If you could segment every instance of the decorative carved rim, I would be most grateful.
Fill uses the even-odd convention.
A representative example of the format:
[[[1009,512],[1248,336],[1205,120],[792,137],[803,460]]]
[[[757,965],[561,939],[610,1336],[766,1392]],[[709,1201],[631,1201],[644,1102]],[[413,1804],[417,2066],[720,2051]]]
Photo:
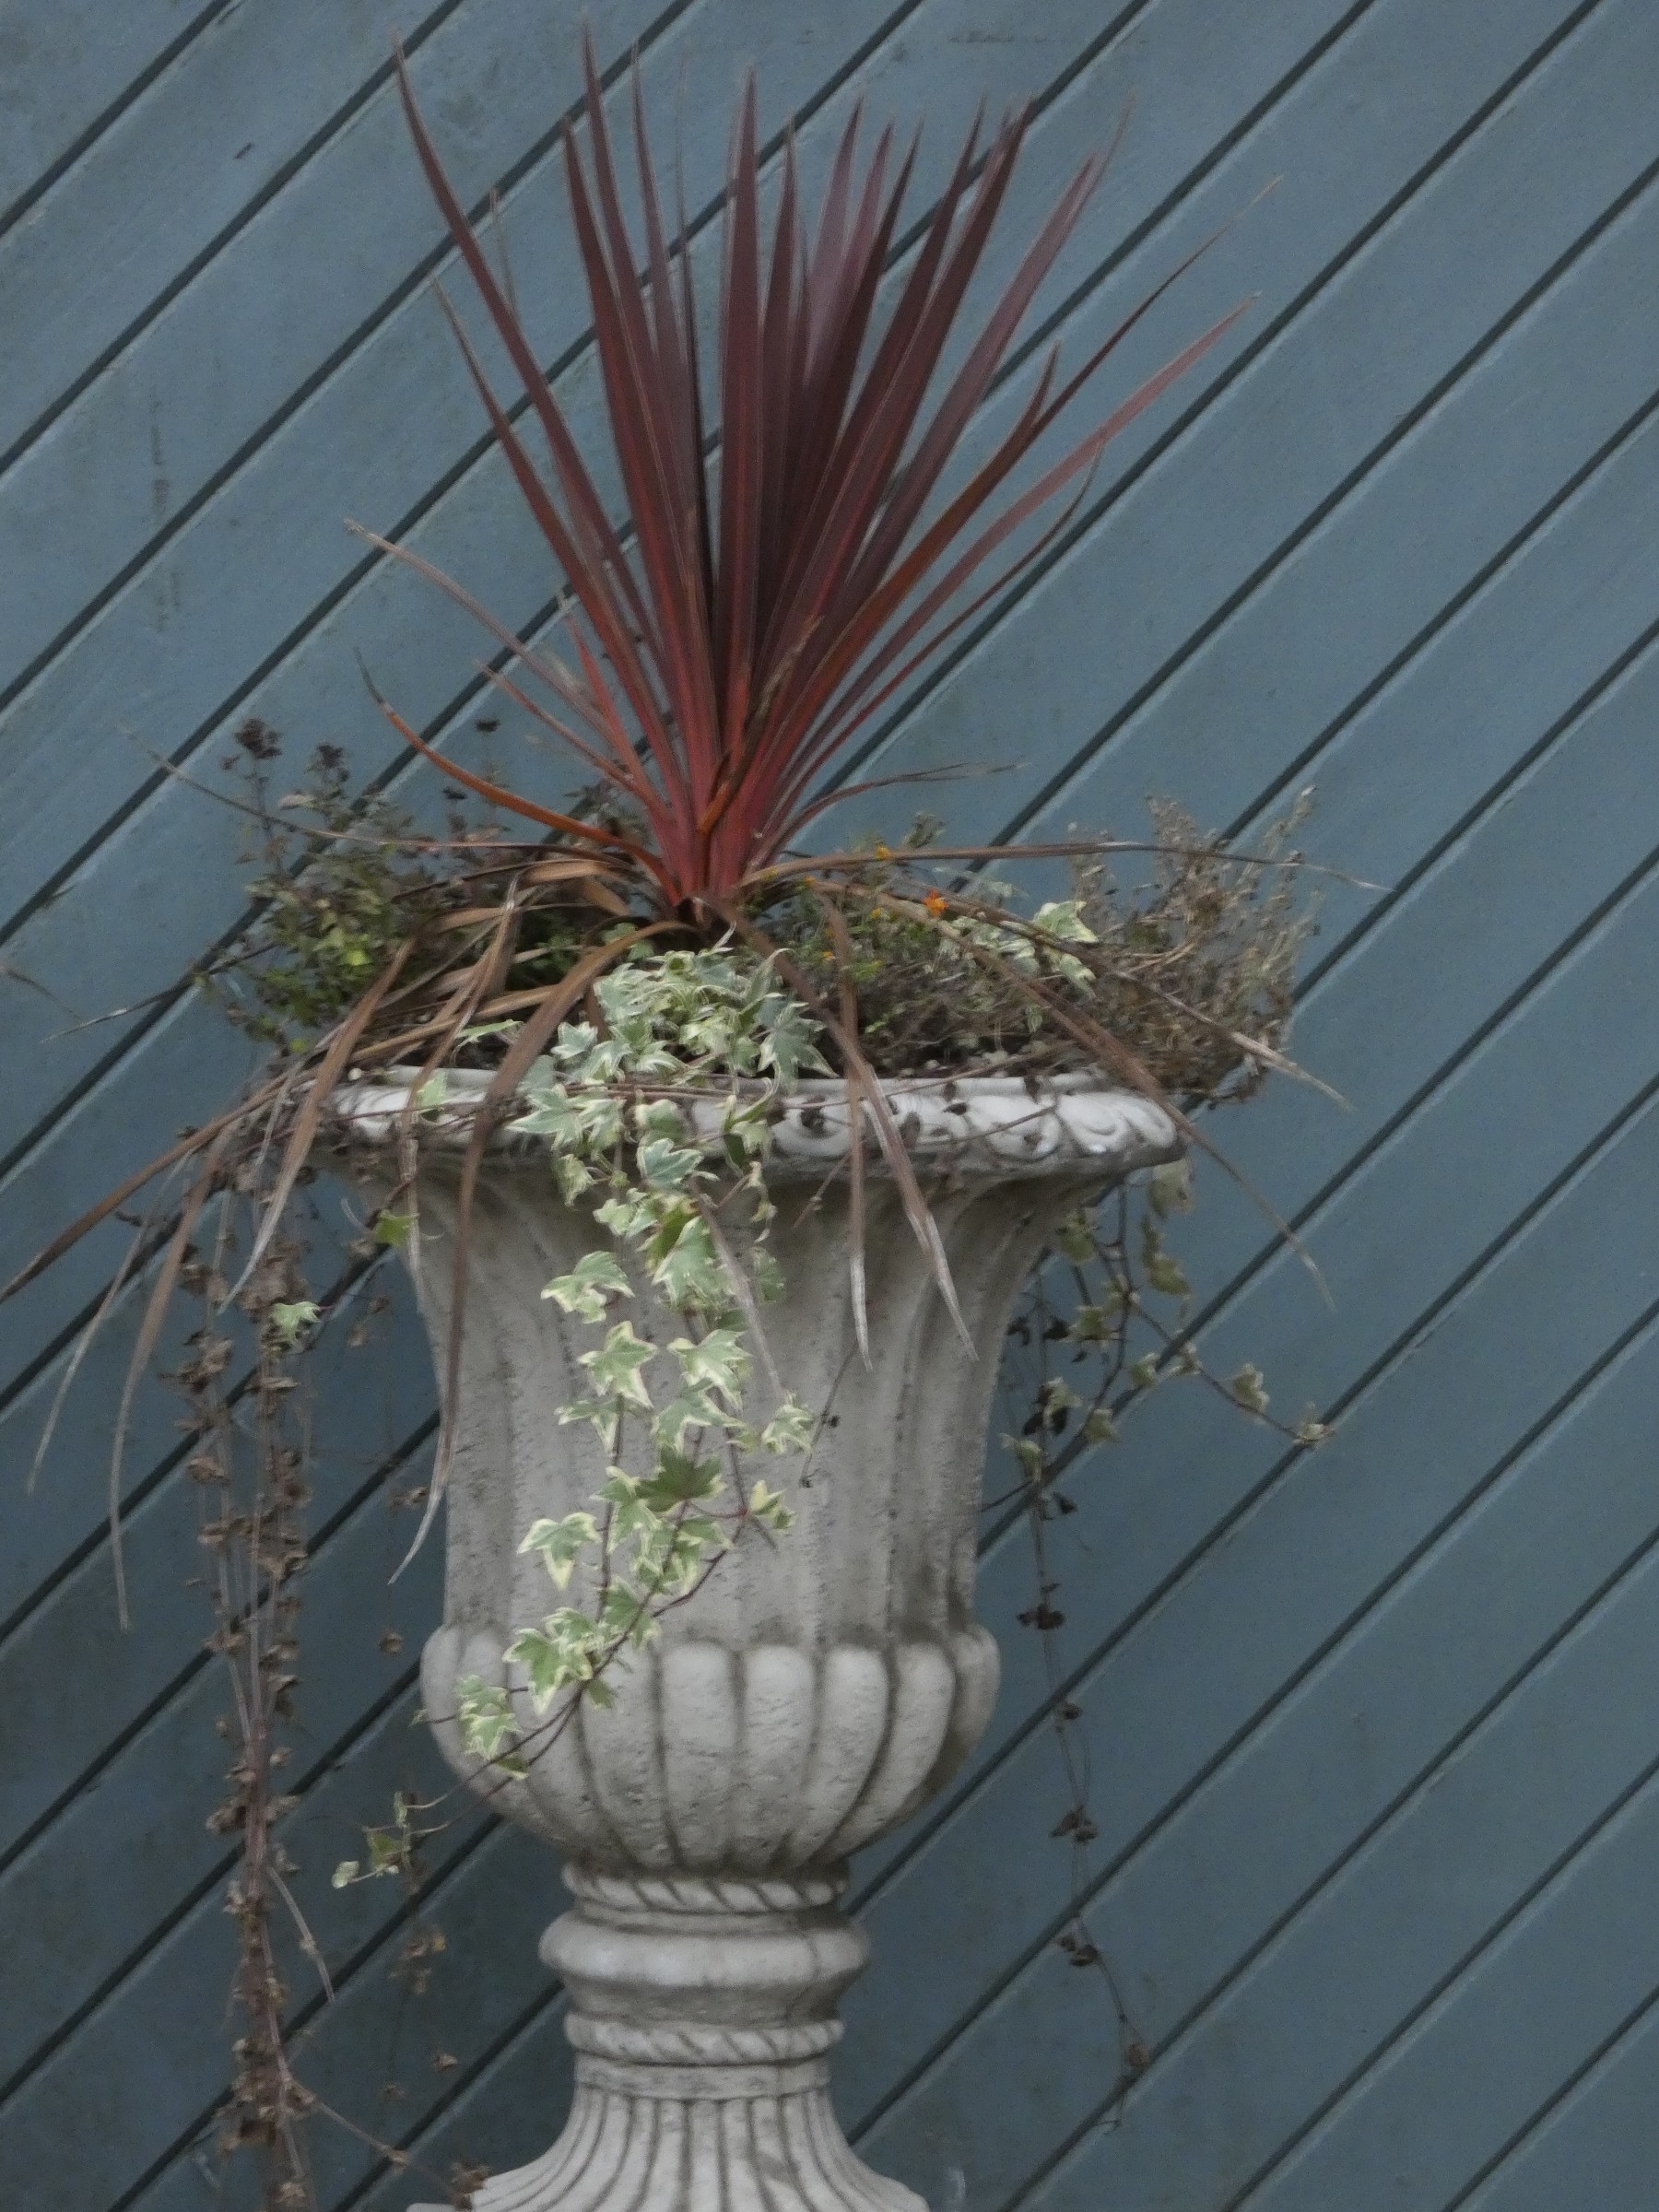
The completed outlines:
[[[894,1078],[882,1085],[912,1156],[924,1171],[954,1175],[1036,1176],[1066,1168],[1099,1168],[1114,1176],[1178,1159],[1184,1147],[1169,1113],[1139,1093],[1101,1087],[1087,1074],[1037,1080],[1005,1077]],[[849,1156],[851,1125],[845,1085],[837,1077],[803,1080],[777,1100],[769,1172],[782,1180],[822,1176]],[[386,1082],[348,1085],[335,1093],[332,1117],[336,1134],[347,1146],[382,1149],[396,1140],[398,1121],[420,1076],[418,1069],[399,1069]],[[422,1112],[416,1130],[421,1146],[452,1151],[464,1147],[490,1077],[484,1071],[449,1071],[444,1102]],[[679,1100],[688,1133],[715,1151],[730,1094],[707,1093]],[[499,1154],[533,1152],[540,1143],[508,1121],[490,1141]],[[884,1171],[871,1133],[866,1139],[871,1173]]]

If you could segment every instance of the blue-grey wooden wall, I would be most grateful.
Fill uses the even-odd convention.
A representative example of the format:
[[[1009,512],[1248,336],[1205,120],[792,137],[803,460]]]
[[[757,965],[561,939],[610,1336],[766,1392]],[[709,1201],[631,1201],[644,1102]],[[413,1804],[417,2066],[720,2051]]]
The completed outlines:
[[[1185,1248],[1214,1304],[1205,1335],[1224,1366],[1248,1356],[1340,1424],[1313,1458],[1171,1391],[1079,1483],[1061,1532],[1064,1665],[1084,1713],[1100,1830],[1088,1923],[1121,1978],[1151,2063],[1120,2109],[1099,1983],[1055,1949],[1068,1867],[1018,1529],[990,1527],[982,1563],[1007,1675],[989,1741],[963,1783],[859,1871],[877,1960],[849,2003],[839,2097],[875,2160],[957,2212],[1638,2212],[1659,2203],[1659,13],[1652,0],[592,0],[613,83],[636,39],[653,105],[677,116],[706,250],[730,96],[743,64],[759,65],[768,128],[793,115],[809,164],[861,96],[880,114],[926,118],[928,180],[981,95],[1033,94],[1039,112],[1002,247],[1135,95],[1116,164],[1047,312],[1080,351],[1154,276],[1278,178],[1167,308],[1132,369],[1245,292],[1253,314],[1156,416],[1114,449],[1057,552],[883,736],[884,766],[989,757],[1008,769],[952,800],[963,830],[1134,827],[1148,791],[1245,834],[1312,782],[1311,851],[1387,888],[1329,891],[1306,982],[1300,1053],[1352,1102],[1283,1088],[1224,1133],[1313,1244],[1329,1309],[1212,1175]],[[0,7],[0,1272],[237,1080],[246,1048],[174,985],[241,911],[233,820],[162,769],[215,782],[229,730],[252,712],[378,774],[394,765],[353,662],[361,648],[406,712],[454,745],[477,744],[477,640],[415,580],[371,559],[340,528],[346,512],[404,534],[521,624],[540,620],[550,589],[428,295],[439,229],[418,185],[385,68],[399,29],[430,122],[470,198],[497,183],[545,357],[584,425],[596,420],[594,377],[551,153],[555,120],[576,101],[572,0],[6,0]],[[208,2120],[224,2073],[223,1684],[199,1647],[207,1624],[172,1403],[141,1394],[127,1462],[132,1628],[118,1632],[104,1528],[107,1452],[133,1301],[69,1396],[51,1463],[26,1488],[33,1440],[121,1244],[113,1230],[0,1319],[0,2199],[31,2212],[205,2212],[243,2202]],[[301,1959],[292,1967],[304,2068],[314,2088],[429,2166],[524,2159],[551,2136],[570,2082],[559,2004],[533,1945],[560,1897],[549,1862],[477,1817],[443,1838],[428,1906],[448,1946],[406,2006],[403,1900],[393,1885],[327,1885],[363,1819],[435,1767],[415,1728],[411,1662],[436,1603],[435,1559],[387,1590],[386,1470],[418,1480],[429,1374],[401,1304],[372,1365],[325,1352],[296,1784],[296,1887],[333,1968],[327,2005]],[[429,2189],[316,2131],[322,2203],[390,2212]]]

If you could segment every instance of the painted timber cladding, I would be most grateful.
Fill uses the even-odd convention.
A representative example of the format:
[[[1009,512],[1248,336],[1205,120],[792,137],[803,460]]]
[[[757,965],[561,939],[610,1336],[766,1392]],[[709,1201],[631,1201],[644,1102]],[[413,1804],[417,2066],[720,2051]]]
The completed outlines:
[[[926,118],[925,182],[981,98],[1030,92],[1040,109],[998,253],[1135,96],[1117,160],[1044,312],[1069,350],[1278,178],[1130,347],[1133,369],[1245,293],[1254,312],[1112,452],[1064,541],[894,719],[876,773],[989,757],[1006,772],[957,787],[964,833],[1134,828],[1149,791],[1245,836],[1312,782],[1314,856],[1387,888],[1331,887],[1304,986],[1300,1055],[1352,1102],[1284,1087],[1223,1132],[1231,1155],[1303,1229],[1330,1288],[1274,1251],[1257,1214],[1206,1173],[1186,1253],[1213,1299],[1205,1340],[1223,1368],[1252,1358],[1282,1402],[1338,1419],[1312,1459],[1172,1391],[1077,1483],[1060,1531],[1062,1662],[1083,1711],[1100,1834],[1088,1858],[1089,1920],[1152,2062],[1119,2108],[1103,1995],[1055,1949],[1069,1877],[1019,1528],[987,1516],[982,1608],[1006,1678],[971,1772],[936,1810],[855,1870],[877,1959],[847,2006],[841,2109],[873,2159],[953,2212],[1640,2212],[1659,2201],[1659,37],[1652,0],[594,0],[595,37],[618,77],[636,39],[653,102],[677,116],[705,256],[732,88],[753,60],[770,128],[793,114],[809,166],[852,104]],[[498,183],[535,332],[585,428],[598,398],[552,150],[560,102],[574,100],[576,12],[548,0],[14,0],[0,13],[0,1275],[235,1079],[245,1047],[172,984],[241,912],[234,827],[159,762],[211,783],[238,720],[431,791],[389,750],[353,655],[360,649],[407,714],[483,759],[477,640],[339,527],[347,512],[406,536],[512,618],[545,621],[549,581],[425,292],[442,245],[387,83],[391,29],[466,196]],[[204,1823],[219,1793],[222,1687],[201,1649],[204,1602],[173,1406],[159,1387],[135,1406],[125,1490],[131,1632],[115,1628],[104,1477],[132,1296],[66,1401],[50,1465],[25,1486],[77,1324],[96,1303],[123,1242],[96,1238],[0,1321],[0,2174],[30,2212],[204,2212],[247,2201],[211,2150],[221,2079],[229,1858]],[[384,1491],[421,1478],[430,1367],[402,1293],[369,1357],[324,1348],[313,1571],[305,1585],[296,1889],[332,1965],[335,2002],[292,1962],[305,2077],[429,2166],[538,2149],[562,2118],[571,2061],[534,1951],[561,1898],[549,1856],[476,1813],[436,1850],[429,1912],[447,1946],[406,2006],[393,1885],[327,1886],[357,1823],[437,1762],[411,1725],[414,1653],[438,1604],[438,1559],[385,1588],[401,1537]],[[391,2212],[430,2185],[389,2172],[349,2136],[319,2124],[321,2201]],[[1035,372],[1023,359],[986,406],[987,439]]]

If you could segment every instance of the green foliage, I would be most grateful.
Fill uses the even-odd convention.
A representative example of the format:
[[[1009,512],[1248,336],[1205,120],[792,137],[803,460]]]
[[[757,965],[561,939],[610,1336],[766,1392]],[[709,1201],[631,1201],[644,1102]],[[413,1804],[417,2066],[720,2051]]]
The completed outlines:
[[[291,1348],[318,1320],[321,1311],[319,1304],[311,1299],[288,1301],[275,1301],[267,1308],[267,1324],[281,1349]]]
[[[514,1132],[543,1139],[562,1194],[590,1208],[599,1241],[543,1291],[596,1340],[576,1355],[589,1389],[559,1409],[560,1422],[591,1422],[613,1464],[590,1507],[534,1524],[520,1548],[540,1557],[563,1603],[517,1630],[508,1648],[539,1723],[563,1698],[609,1702],[606,1670],[653,1639],[662,1608],[688,1595],[747,1527],[781,1536],[794,1518],[782,1493],[759,1479],[744,1497],[733,1493],[722,1460],[732,1450],[798,1458],[810,1450],[817,1425],[808,1409],[786,1395],[756,1423],[745,1407],[754,1364],[745,1315],[779,1287],[764,1238],[772,1215],[761,1173],[771,1099],[806,1067],[822,1067],[815,1025],[799,1004],[776,987],[769,964],[722,947],[641,951],[594,985],[599,1021],[568,1020],[529,1076]],[[481,1686],[463,1700],[459,1724],[473,1754],[492,1766],[526,1758],[506,1695],[487,1695]],[[658,1343],[614,1311],[643,1278],[685,1327]],[[695,1139],[681,1098],[725,1097],[714,1140]],[[717,1207],[739,1194],[746,1202],[740,1251],[715,1229]],[[626,1439],[643,1472],[619,1464]]]
[[[980,874],[963,889],[959,865],[926,857],[936,826],[924,818],[906,849],[875,848],[867,863],[845,877],[841,899],[864,1050],[884,1076],[951,1071],[1049,1073],[1099,1065],[1063,1024],[1049,1018],[1024,985],[1036,982],[1124,1042],[1154,1081],[1187,1103],[1244,1098],[1260,1084],[1266,1064],[1248,1044],[1279,1045],[1288,1026],[1297,959],[1313,924],[1310,904],[1300,896],[1290,840],[1309,810],[1307,794],[1256,841],[1249,860],[1235,857],[1175,807],[1158,802],[1138,881],[1120,885],[1100,856],[1075,859],[1072,896],[1025,911],[1014,886]],[[844,971],[836,935],[819,908],[806,899],[772,923],[809,973],[832,976]]]
[[[246,997],[221,991],[228,1012],[260,1041],[301,1050],[359,999],[410,930],[442,909],[449,896],[439,870],[409,853],[409,821],[373,790],[353,796],[341,751],[325,744],[312,754],[303,785],[279,798],[272,799],[267,768],[277,753],[276,736],[255,721],[238,732],[262,829],[256,872],[247,888],[263,905],[260,918],[237,963],[246,980]]]

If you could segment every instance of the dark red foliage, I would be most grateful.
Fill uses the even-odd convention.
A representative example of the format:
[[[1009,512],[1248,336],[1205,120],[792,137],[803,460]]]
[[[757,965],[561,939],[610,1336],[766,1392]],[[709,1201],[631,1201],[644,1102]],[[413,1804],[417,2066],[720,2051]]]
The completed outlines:
[[[537,468],[453,313],[449,314],[501,446],[569,589],[575,667],[524,645],[446,579],[553,704],[500,679],[645,821],[645,843],[571,820],[440,762],[499,803],[642,868],[667,907],[726,903],[789,848],[819,806],[823,775],[860,729],[963,622],[1042,547],[1054,524],[961,605],[962,589],[1028,521],[1091,468],[1105,444],[1218,340],[1241,309],[1218,322],[1133,391],[1022,491],[994,504],[1013,471],[1172,277],[1062,382],[1054,351],[996,447],[947,499],[934,497],[1040,286],[1098,184],[1105,157],[1088,160],[1056,200],[958,365],[939,381],[943,355],[1006,194],[1028,124],[1027,110],[1012,112],[982,149],[977,124],[920,236],[894,265],[891,306],[877,310],[917,147],[897,155],[889,128],[862,158],[856,110],[843,132],[813,225],[801,206],[793,141],[784,144],[778,215],[764,250],[753,79],[738,106],[726,198],[718,339],[718,443],[711,438],[696,339],[696,301],[683,208],[669,248],[635,79],[633,117],[645,235],[641,251],[629,233],[592,43],[585,48],[588,158],[566,127],[563,154],[615,446],[629,505],[626,525],[607,514],[521,322],[439,161],[398,56],[403,99],[426,175],[546,437],[547,467]]]

